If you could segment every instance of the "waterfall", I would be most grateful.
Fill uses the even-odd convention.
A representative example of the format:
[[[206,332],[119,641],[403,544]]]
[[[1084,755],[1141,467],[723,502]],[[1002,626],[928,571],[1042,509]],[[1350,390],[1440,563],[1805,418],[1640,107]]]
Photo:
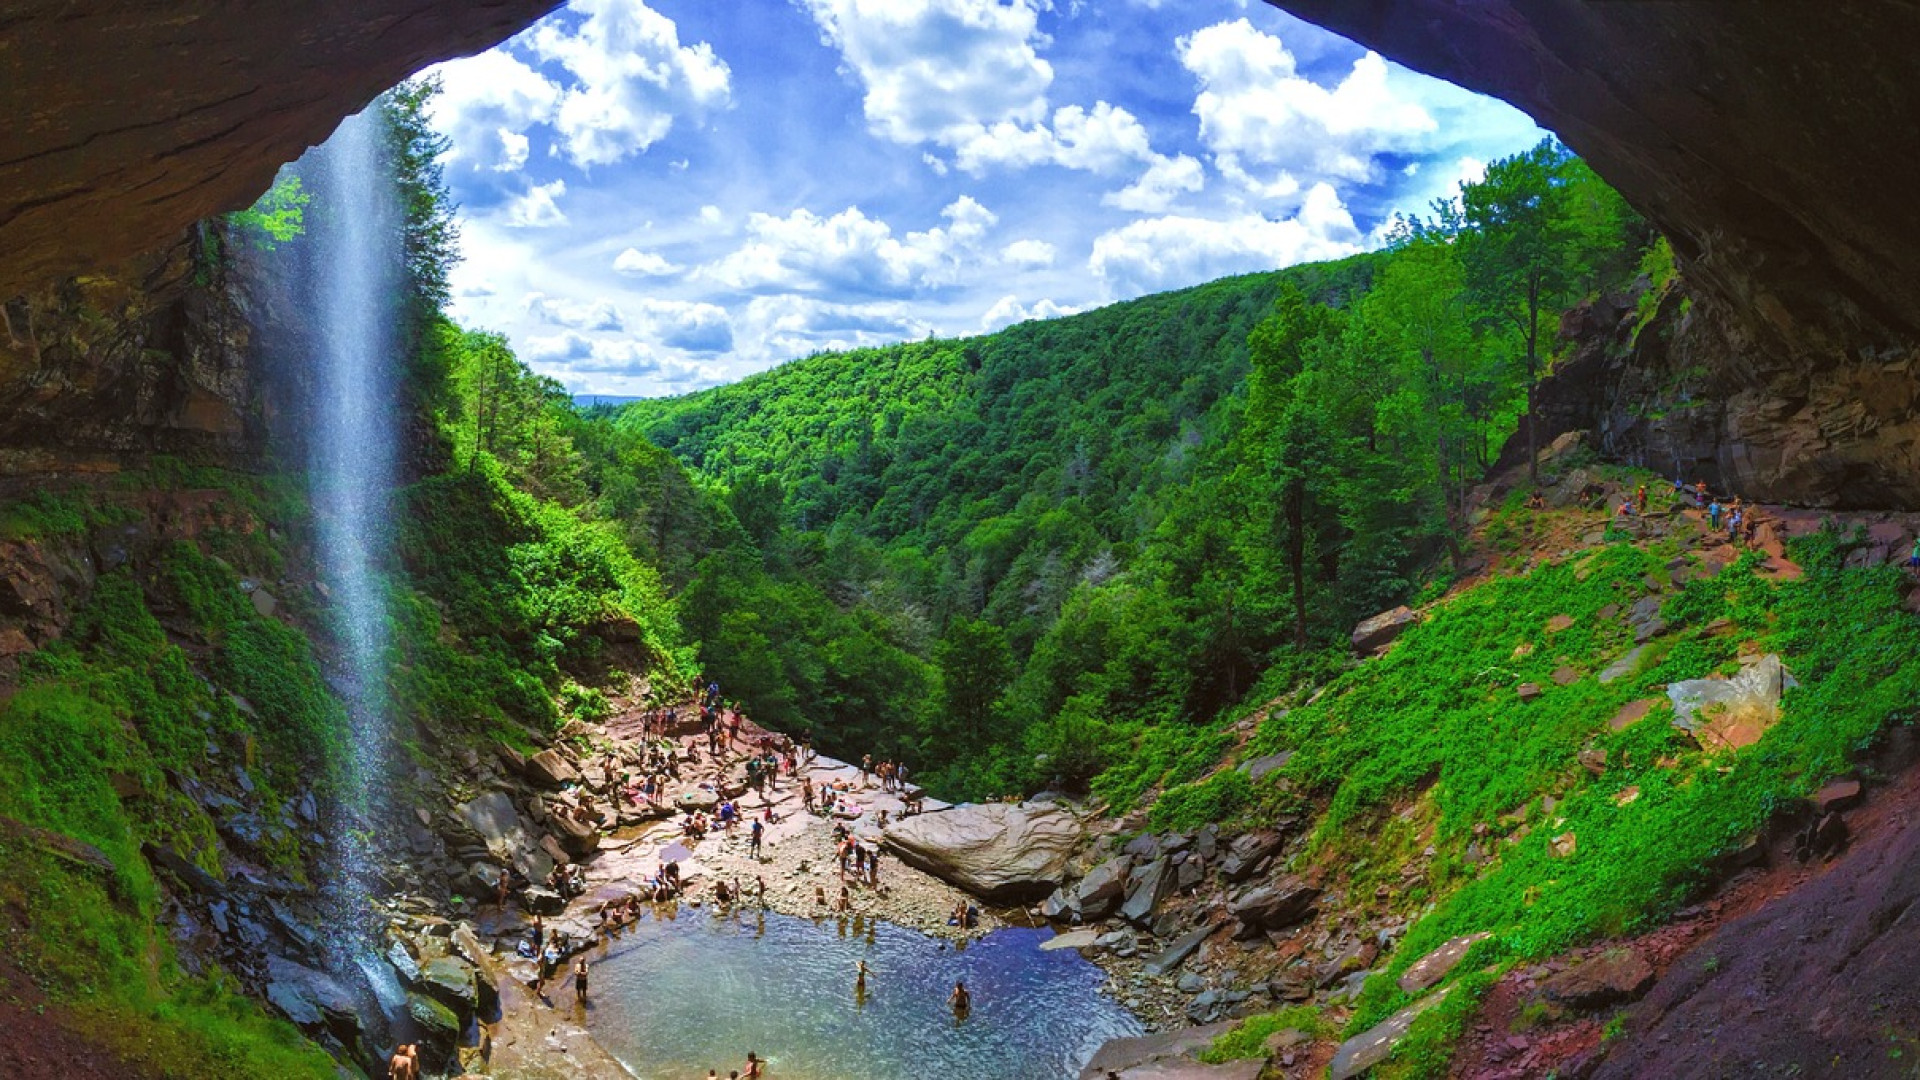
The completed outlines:
[[[318,189],[307,272],[315,331],[314,400],[308,462],[321,573],[331,595],[330,616],[339,651],[331,679],[352,719],[350,750],[342,769],[343,799],[331,836],[342,858],[332,885],[338,948],[356,952],[368,942],[376,875],[370,840],[383,811],[381,794],[390,785],[387,615],[381,570],[391,540],[389,506],[395,486],[398,400],[396,380],[399,215],[384,156],[384,125],[378,105],[344,121],[327,142],[299,163]]]

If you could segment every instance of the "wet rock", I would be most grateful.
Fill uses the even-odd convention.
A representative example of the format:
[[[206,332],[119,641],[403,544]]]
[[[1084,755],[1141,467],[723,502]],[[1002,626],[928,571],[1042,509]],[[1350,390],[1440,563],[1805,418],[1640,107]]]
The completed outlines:
[[[1407,627],[1419,621],[1419,615],[1403,605],[1361,621],[1349,636],[1354,652],[1364,655],[1380,651],[1397,639]]]
[[[1266,931],[1285,929],[1309,918],[1322,891],[1296,876],[1288,876],[1268,885],[1255,888],[1233,902],[1228,910],[1241,925],[1237,937],[1252,938]]]
[[[421,970],[415,953],[404,940],[396,939],[390,945],[386,954],[389,962],[403,981],[409,984],[417,984],[421,977]]]
[[[1149,975],[1157,977],[1166,975],[1175,970],[1188,959],[1213,932],[1214,926],[1208,925],[1192,930],[1178,938],[1164,950],[1147,961],[1142,969]]]
[[[1284,845],[1285,838],[1282,833],[1272,830],[1260,830],[1239,835],[1228,843],[1226,855],[1221,861],[1219,872],[1223,880],[1236,884],[1252,876],[1263,862],[1277,854]]]
[[[573,764],[557,750],[552,748],[542,751],[527,760],[526,773],[527,779],[536,784],[556,789],[568,784],[580,782],[581,776]]]
[[[1417,994],[1441,981],[1465,956],[1475,944],[1490,937],[1489,933],[1482,932],[1451,939],[1408,967],[1398,980],[1399,989],[1410,995]]]
[[[892,823],[883,831],[884,842],[907,863],[942,878],[990,902],[1031,903],[1045,896],[1064,879],[1068,863],[1085,830],[1073,813],[1055,806],[993,804],[961,806],[917,815]]]
[[[1591,1011],[1640,997],[1653,985],[1655,974],[1653,968],[1643,956],[1630,948],[1608,950],[1546,980],[1539,988],[1538,996],[1541,1000],[1575,1011]]]
[[[408,992],[406,1010],[408,1016],[419,1028],[423,1042],[433,1049],[432,1057],[443,1058],[449,1056],[457,1045],[462,1029],[461,1019],[451,1008],[423,993]]]
[[[465,961],[451,956],[441,956],[428,961],[420,967],[419,983],[421,990],[462,1016],[471,1014],[477,1006],[475,968]]]
[[[1328,1080],[1351,1080],[1386,1059],[1405,1036],[1414,1020],[1425,1011],[1445,999],[1451,990],[1451,985],[1404,1008],[1373,1028],[1344,1042],[1337,1051],[1328,1067]]]

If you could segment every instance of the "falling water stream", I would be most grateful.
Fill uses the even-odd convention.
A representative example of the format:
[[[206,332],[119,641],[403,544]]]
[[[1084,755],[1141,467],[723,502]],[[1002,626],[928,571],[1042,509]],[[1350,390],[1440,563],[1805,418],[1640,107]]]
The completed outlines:
[[[387,619],[380,570],[390,538],[388,507],[395,485],[396,414],[394,300],[400,286],[394,252],[400,229],[393,193],[382,164],[383,122],[376,106],[343,122],[330,139],[301,163],[324,194],[311,223],[311,262],[307,269],[318,347],[309,465],[322,576],[330,593],[330,615],[340,651],[330,677],[350,713],[351,731],[342,789],[348,796],[333,834],[342,847],[342,861],[333,884],[337,946],[356,954],[369,926],[374,872],[368,836],[378,817],[390,712],[387,699]]]

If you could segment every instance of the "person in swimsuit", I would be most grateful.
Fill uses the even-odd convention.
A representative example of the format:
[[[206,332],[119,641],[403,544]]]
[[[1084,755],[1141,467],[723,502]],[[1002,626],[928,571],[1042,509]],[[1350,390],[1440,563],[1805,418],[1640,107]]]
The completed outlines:
[[[969,992],[965,986],[964,981],[957,980],[953,990],[950,994],[949,1001],[956,1018],[964,1019],[970,1010],[971,1001]]]
[[[589,965],[585,956],[577,959],[574,965],[573,972],[576,994],[576,1001],[582,1004],[586,1004],[588,997]]]

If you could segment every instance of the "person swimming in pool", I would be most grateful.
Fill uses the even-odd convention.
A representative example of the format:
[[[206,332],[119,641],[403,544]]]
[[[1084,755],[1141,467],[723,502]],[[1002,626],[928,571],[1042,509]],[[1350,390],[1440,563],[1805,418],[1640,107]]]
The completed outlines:
[[[956,980],[953,991],[950,993],[948,1001],[957,1019],[964,1019],[970,1011],[971,1003],[971,996],[963,980]]]

